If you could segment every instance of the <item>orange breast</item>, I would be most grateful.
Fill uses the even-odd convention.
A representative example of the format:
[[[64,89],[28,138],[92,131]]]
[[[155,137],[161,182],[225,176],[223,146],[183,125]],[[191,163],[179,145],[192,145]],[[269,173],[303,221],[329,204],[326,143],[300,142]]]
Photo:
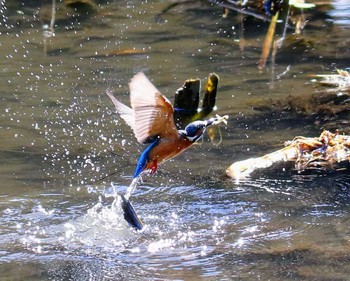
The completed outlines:
[[[153,163],[151,162],[155,161],[159,164],[165,161],[174,157],[182,152],[191,146],[193,143],[186,139],[180,137],[175,139],[171,139],[165,138],[167,139],[162,139],[156,147],[152,150],[151,151],[149,157],[149,162],[147,163]]]

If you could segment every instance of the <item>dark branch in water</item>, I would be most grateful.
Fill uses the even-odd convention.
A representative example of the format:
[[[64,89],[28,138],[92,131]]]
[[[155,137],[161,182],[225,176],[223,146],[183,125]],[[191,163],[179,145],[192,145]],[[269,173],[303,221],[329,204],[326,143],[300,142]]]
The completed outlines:
[[[221,7],[236,11],[239,13],[252,16],[259,19],[266,21],[270,21],[271,19],[271,17],[267,15],[260,14],[252,10],[251,8],[247,7],[243,7],[240,5],[236,3],[231,1],[211,0],[208,0],[213,4],[221,6]]]

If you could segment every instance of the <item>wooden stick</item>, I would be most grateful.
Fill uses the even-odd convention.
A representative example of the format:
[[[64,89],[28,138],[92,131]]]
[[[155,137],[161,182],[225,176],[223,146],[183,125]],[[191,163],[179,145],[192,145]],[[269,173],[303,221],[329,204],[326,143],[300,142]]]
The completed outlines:
[[[269,55],[272,44],[274,37],[276,26],[277,21],[279,14],[278,10],[275,15],[272,18],[269,27],[264,43],[261,57],[259,63],[258,68],[261,70],[265,68],[266,62]]]

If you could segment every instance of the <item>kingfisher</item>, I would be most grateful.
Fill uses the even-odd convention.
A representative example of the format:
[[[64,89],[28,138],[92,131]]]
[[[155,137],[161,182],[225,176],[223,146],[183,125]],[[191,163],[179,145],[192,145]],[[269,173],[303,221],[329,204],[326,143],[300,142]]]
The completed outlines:
[[[168,99],[163,95],[159,91],[145,75],[142,71],[134,76],[129,83],[130,97],[131,108],[117,100],[109,90],[107,94],[115,106],[117,112],[126,123],[131,127],[138,142],[142,144],[148,144],[148,146],[142,153],[138,160],[134,174],[132,179],[137,179],[141,174],[147,171],[152,175],[157,171],[158,165],[176,156],[187,149],[199,140],[203,135],[208,126],[223,123],[227,124],[228,115],[222,117],[218,116],[202,121],[195,121],[190,123],[182,130],[177,130],[174,119],[174,108]]]

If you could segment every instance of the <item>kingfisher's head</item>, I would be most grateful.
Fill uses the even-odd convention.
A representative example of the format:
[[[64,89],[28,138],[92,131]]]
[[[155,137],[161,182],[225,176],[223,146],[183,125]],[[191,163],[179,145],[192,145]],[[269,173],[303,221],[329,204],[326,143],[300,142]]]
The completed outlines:
[[[203,135],[207,127],[213,124],[214,120],[208,119],[210,120],[200,121],[195,121],[187,125],[184,130],[180,130],[179,133],[193,143],[200,139]]]

